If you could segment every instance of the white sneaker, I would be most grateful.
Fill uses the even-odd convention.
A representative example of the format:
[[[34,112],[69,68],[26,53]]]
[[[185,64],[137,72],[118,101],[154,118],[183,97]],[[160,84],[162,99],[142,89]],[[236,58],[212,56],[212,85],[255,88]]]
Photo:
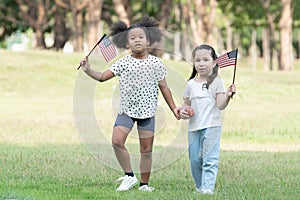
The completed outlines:
[[[132,176],[125,175],[124,177],[120,177],[117,181],[116,179],[116,182],[122,180],[122,182],[118,188],[116,189],[117,193],[119,191],[125,191],[130,189],[138,183],[138,181],[136,177],[137,176],[130,177]]]
[[[205,189],[201,190],[202,194],[204,194],[213,195],[213,191],[212,191],[208,189]]]
[[[201,193],[201,189],[195,188],[196,192],[195,190],[194,193]]]
[[[154,191],[155,188],[153,187],[149,187],[148,185],[144,185],[138,188],[140,189],[138,190],[143,191],[150,192]]]
[[[211,195],[213,195],[213,191],[209,189],[200,189],[196,188],[196,193],[206,194]]]

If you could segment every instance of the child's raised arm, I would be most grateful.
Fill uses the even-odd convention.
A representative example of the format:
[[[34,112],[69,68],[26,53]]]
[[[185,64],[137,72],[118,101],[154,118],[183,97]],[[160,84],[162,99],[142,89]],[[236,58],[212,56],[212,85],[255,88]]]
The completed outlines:
[[[86,74],[90,76],[92,78],[98,81],[103,82],[110,79],[114,77],[114,74],[109,70],[107,70],[103,72],[99,72],[91,69],[90,66],[88,59],[89,58],[84,58],[80,63],[80,65]]]

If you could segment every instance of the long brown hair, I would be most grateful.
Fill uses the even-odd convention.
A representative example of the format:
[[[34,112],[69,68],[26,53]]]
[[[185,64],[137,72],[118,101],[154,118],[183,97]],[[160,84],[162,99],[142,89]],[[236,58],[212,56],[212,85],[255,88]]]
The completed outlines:
[[[209,45],[204,44],[199,46],[198,46],[193,50],[192,55],[193,60],[194,60],[195,56],[195,52],[198,50],[200,50],[204,49],[210,51],[212,57],[214,61],[217,59],[217,54],[215,52],[214,48]],[[206,82],[203,86],[208,89],[209,87],[209,86],[218,75],[218,64],[216,64],[213,69],[212,72],[213,73],[208,76],[207,84]],[[191,75],[189,79],[190,80],[196,77],[197,73],[195,66],[194,61],[193,62],[193,70]]]

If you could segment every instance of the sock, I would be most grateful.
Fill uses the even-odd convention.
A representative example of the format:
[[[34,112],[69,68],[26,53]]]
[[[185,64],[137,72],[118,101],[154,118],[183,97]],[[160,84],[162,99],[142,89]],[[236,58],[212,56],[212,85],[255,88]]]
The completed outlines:
[[[140,182],[140,187],[144,185],[148,185],[148,183],[144,183]]]
[[[125,172],[125,176],[126,175],[133,177],[134,177],[134,173],[132,172]]]

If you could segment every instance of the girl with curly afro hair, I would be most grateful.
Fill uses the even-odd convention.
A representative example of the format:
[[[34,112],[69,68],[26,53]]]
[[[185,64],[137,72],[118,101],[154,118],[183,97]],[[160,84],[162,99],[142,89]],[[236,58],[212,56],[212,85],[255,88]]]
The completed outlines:
[[[87,75],[98,81],[103,82],[117,76],[119,77],[120,91],[120,108],[114,126],[112,136],[112,145],[117,159],[121,167],[124,172],[125,176],[120,178],[122,182],[116,191],[125,191],[130,189],[138,183],[138,179],[133,172],[130,161],[130,155],[125,146],[126,139],[134,124],[137,123],[137,128],[139,136],[140,150],[140,169],[141,177],[139,188],[142,191],[152,192],[155,188],[147,186],[150,177],[152,162],[152,151],[154,138],[155,124],[155,116],[157,108],[158,96],[160,90],[166,102],[176,118],[179,119],[179,109],[175,104],[169,87],[166,80],[167,70],[162,61],[157,57],[149,54],[147,47],[161,40],[161,33],[156,20],[149,17],[144,17],[138,22],[129,26],[121,21],[116,23],[112,26],[111,31],[112,40],[116,47],[122,49],[131,49],[131,54],[120,58],[110,66],[108,70],[101,72],[96,71],[91,68],[87,57],[79,63]]]

